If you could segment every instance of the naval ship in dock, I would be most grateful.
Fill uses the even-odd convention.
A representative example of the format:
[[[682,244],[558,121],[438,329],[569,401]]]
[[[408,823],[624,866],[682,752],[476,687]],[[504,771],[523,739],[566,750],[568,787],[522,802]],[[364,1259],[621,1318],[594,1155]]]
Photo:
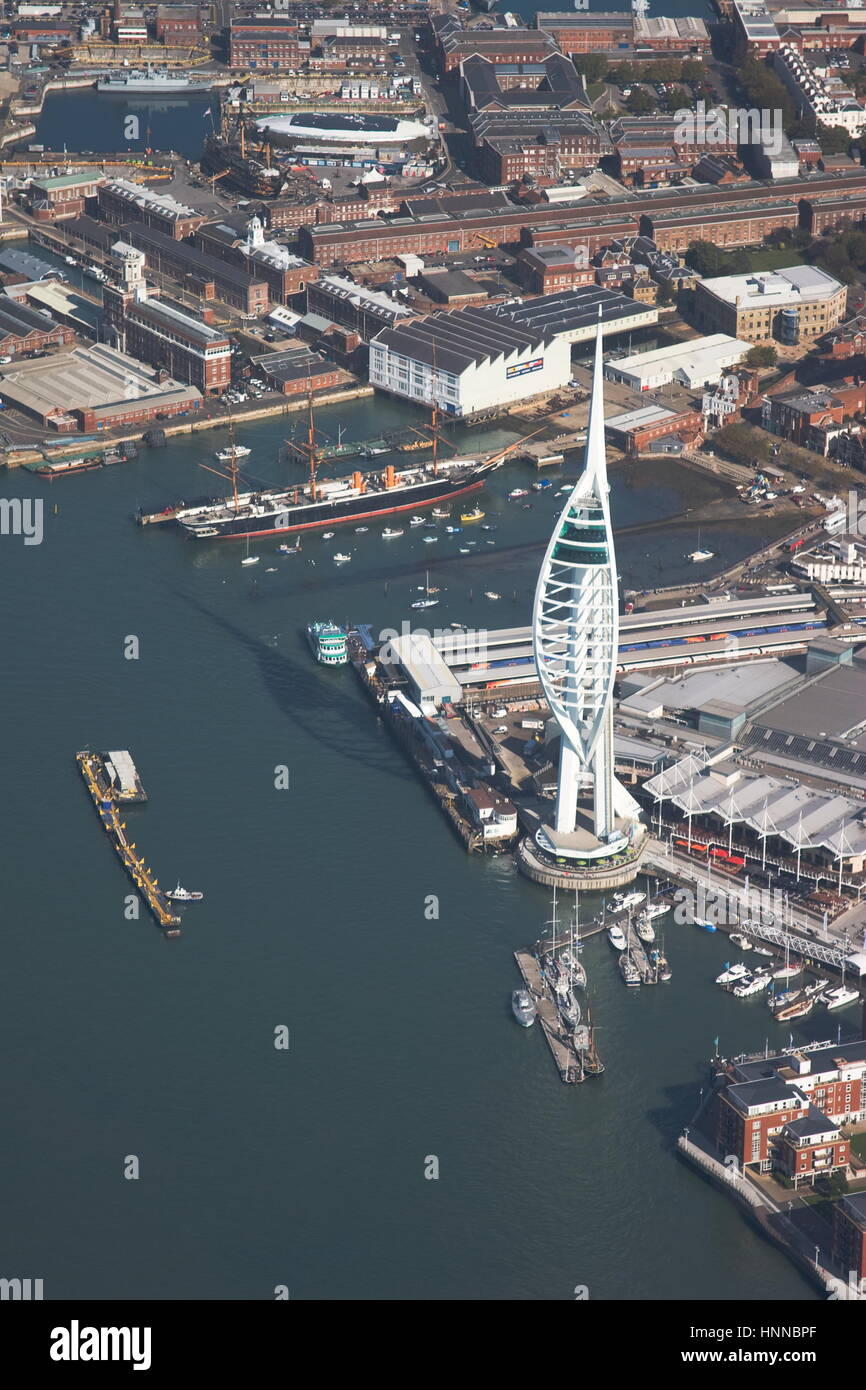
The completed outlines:
[[[210,90],[212,83],[210,79],[197,78],[184,71],[176,71],[161,67],[154,68],[149,66],[144,69],[126,69],[116,70],[100,76],[96,84],[96,91],[118,93],[131,97],[145,97],[174,94],[184,96]]]

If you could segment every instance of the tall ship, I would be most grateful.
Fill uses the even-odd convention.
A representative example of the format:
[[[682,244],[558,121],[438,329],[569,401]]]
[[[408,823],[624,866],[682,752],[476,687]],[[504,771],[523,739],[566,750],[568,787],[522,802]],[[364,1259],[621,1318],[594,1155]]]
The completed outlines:
[[[120,69],[100,76],[96,84],[97,92],[114,92],[133,97],[174,94],[183,96],[209,90],[212,84],[210,79],[195,77],[184,71],[176,71],[161,67],[148,67],[144,69]]]
[[[487,460],[438,458],[436,411],[433,420],[433,459],[401,470],[389,464],[382,471],[354,472],[349,477],[318,481],[319,452],[316,441],[310,401],[307,445],[294,444],[295,451],[304,454],[310,467],[307,483],[289,488],[239,492],[236,456],[229,461],[232,495],[216,501],[179,509],[174,516],[186,536],[194,540],[210,540],[254,538],[383,518],[402,512],[414,512],[480,489],[510,451],[524,441],[517,441]]]

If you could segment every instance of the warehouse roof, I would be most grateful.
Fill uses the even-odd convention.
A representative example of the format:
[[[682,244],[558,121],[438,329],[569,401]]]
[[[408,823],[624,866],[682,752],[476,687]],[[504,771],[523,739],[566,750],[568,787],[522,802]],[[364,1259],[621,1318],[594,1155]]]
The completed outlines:
[[[498,318],[508,318],[534,335],[533,341],[539,341],[543,335],[548,338],[580,328],[589,328],[598,323],[600,308],[602,328],[614,324],[620,319],[631,318],[646,307],[633,299],[602,287],[590,285],[570,288],[547,295],[532,298],[519,305],[507,304],[499,305],[493,312]]]
[[[463,309],[435,314],[413,321],[410,326],[386,329],[373,340],[410,359],[416,359],[458,375],[472,365],[547,344],[552,340],[549,334],[536,332],[499,319],[493,310],[468,307]]]
[[[160,398],[201,400],[198,388],[183,385],[172,379],[160,382],[157,371],[104,343],[87,347],[79,346],[68,352],[15,366],[3,374],[3,395],[32,413],[44,417],[56,412],[90,408],[106,415],[128,411],[131,403],[151,399],[156,403]]]
[[[264,283],[256,278],[220,259],[195,249],[184,242],[178,241],[167,234],[139,223],[130,223],[121,228],[123,239],[145,252],[158,256],[162,254],[188,267],[190,273],[195,273],[201,278],[233,284],[245,290],[252,283]]]
[[[24,338],[33,332],[50,333],[59,326],[48,314],[39,312],[19,302],[4,294],[0,294],[0,340],[9,337]]]
[[[722,368],[720,364],[730,362],[733,357],[746,355],[752,344],[726,334],[719,333],[702,337],[687,343],[674,343],[652,350],[609,360],[606,364],[606,375],[624,374],[646,379],[657,374],[660,368],[673,374],[681,370],[691,377],[709,375]]]

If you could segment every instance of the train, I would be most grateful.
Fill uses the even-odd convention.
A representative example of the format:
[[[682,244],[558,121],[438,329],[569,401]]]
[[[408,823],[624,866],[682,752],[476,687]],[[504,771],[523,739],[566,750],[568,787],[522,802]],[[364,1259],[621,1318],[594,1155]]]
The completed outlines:
[[[694,635],[664,638],[633,644],[620,645],[620,653],[714,641],[729,639],[737,640],[744,638],[784,632],[794,632],[819,629],[827,626],[823,619],[799,623],[777,624],[747,629],[739,629],[735,631],[715,633],[703,636]]]

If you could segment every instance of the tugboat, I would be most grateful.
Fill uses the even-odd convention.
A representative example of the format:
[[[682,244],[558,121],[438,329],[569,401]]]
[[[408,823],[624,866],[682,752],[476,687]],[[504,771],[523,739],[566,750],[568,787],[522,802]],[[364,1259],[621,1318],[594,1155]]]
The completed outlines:
[[[537,1013],[536,1008],[529,993],[525,990],[514,990],[511,997],[512,1010],[515,1018],[522,1027],[528,1028],[534,1023]]]

